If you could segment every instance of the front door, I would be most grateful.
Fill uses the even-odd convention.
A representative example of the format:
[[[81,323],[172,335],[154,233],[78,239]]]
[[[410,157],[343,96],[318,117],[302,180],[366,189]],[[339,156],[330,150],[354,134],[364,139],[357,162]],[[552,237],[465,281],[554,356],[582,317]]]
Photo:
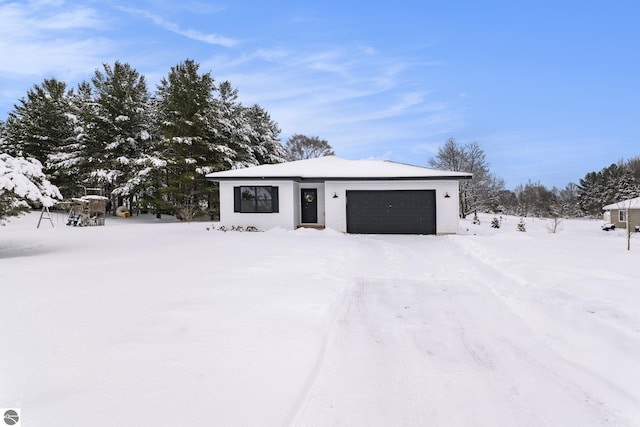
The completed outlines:
[[[301,202],[302,214],[301,223],[317,223],[318,216],[317,205],[317,189],[301,189]]]

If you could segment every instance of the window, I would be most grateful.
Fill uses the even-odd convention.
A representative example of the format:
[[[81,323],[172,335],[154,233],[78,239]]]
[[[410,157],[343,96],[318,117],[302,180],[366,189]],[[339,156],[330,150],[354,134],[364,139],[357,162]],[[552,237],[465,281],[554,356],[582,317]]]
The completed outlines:
[[[625,210],[619,210],[619,222],[626,222],[627,220],[627,211]]]
[[[266,186],[243,186],[239,187],[234,187],[234,212],[249,213],[267,213],[278,212],[278,187]]]

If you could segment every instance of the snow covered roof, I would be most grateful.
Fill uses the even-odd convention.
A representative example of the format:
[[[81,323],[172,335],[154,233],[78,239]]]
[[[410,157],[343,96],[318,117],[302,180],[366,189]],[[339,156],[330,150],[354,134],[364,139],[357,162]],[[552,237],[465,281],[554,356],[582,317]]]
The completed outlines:
[[[611,204],[603,207],[603,210],[620,209],[640,209],[640,197],[630,199]]]
[[[102,200],[106,201],[110,199],[107,197],[95,195],[86,195],[81,197],[72,198],[72,201],[80,202],[84,202],[92,200]]]
[[[377,160],[349,160],[331,156],[267,165],[210,173],[206,177],[213,181],[239,179],[293,179],[308,180],[317,179],[340,180],[365,179],[369,180],[443,179],[472,179],[472,174],[464,172],[443,171],[389,161]]]

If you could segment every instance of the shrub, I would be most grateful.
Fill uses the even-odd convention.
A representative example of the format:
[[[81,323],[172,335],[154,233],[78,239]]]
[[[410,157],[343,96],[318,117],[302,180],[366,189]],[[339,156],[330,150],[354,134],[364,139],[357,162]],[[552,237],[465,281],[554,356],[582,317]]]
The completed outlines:
[[[546,227],[547,231],[550,233],[554,234],[558,233],[561,229],[562,219],[558,217],[553,217],[549,222]]]
[[[476,225],[480,225],[480,221],[477,214],[477,210],[475,213],[474,211],[474,217],[472,223]]]

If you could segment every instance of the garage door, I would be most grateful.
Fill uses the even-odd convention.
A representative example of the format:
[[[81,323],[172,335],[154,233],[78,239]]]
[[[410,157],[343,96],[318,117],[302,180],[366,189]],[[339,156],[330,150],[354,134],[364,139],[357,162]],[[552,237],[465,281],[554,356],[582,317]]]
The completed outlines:
[[[436,234],[435,190],[406,190],[358,191],[352,190],[346,192],[347,200],[347,232],[359,234]]]

